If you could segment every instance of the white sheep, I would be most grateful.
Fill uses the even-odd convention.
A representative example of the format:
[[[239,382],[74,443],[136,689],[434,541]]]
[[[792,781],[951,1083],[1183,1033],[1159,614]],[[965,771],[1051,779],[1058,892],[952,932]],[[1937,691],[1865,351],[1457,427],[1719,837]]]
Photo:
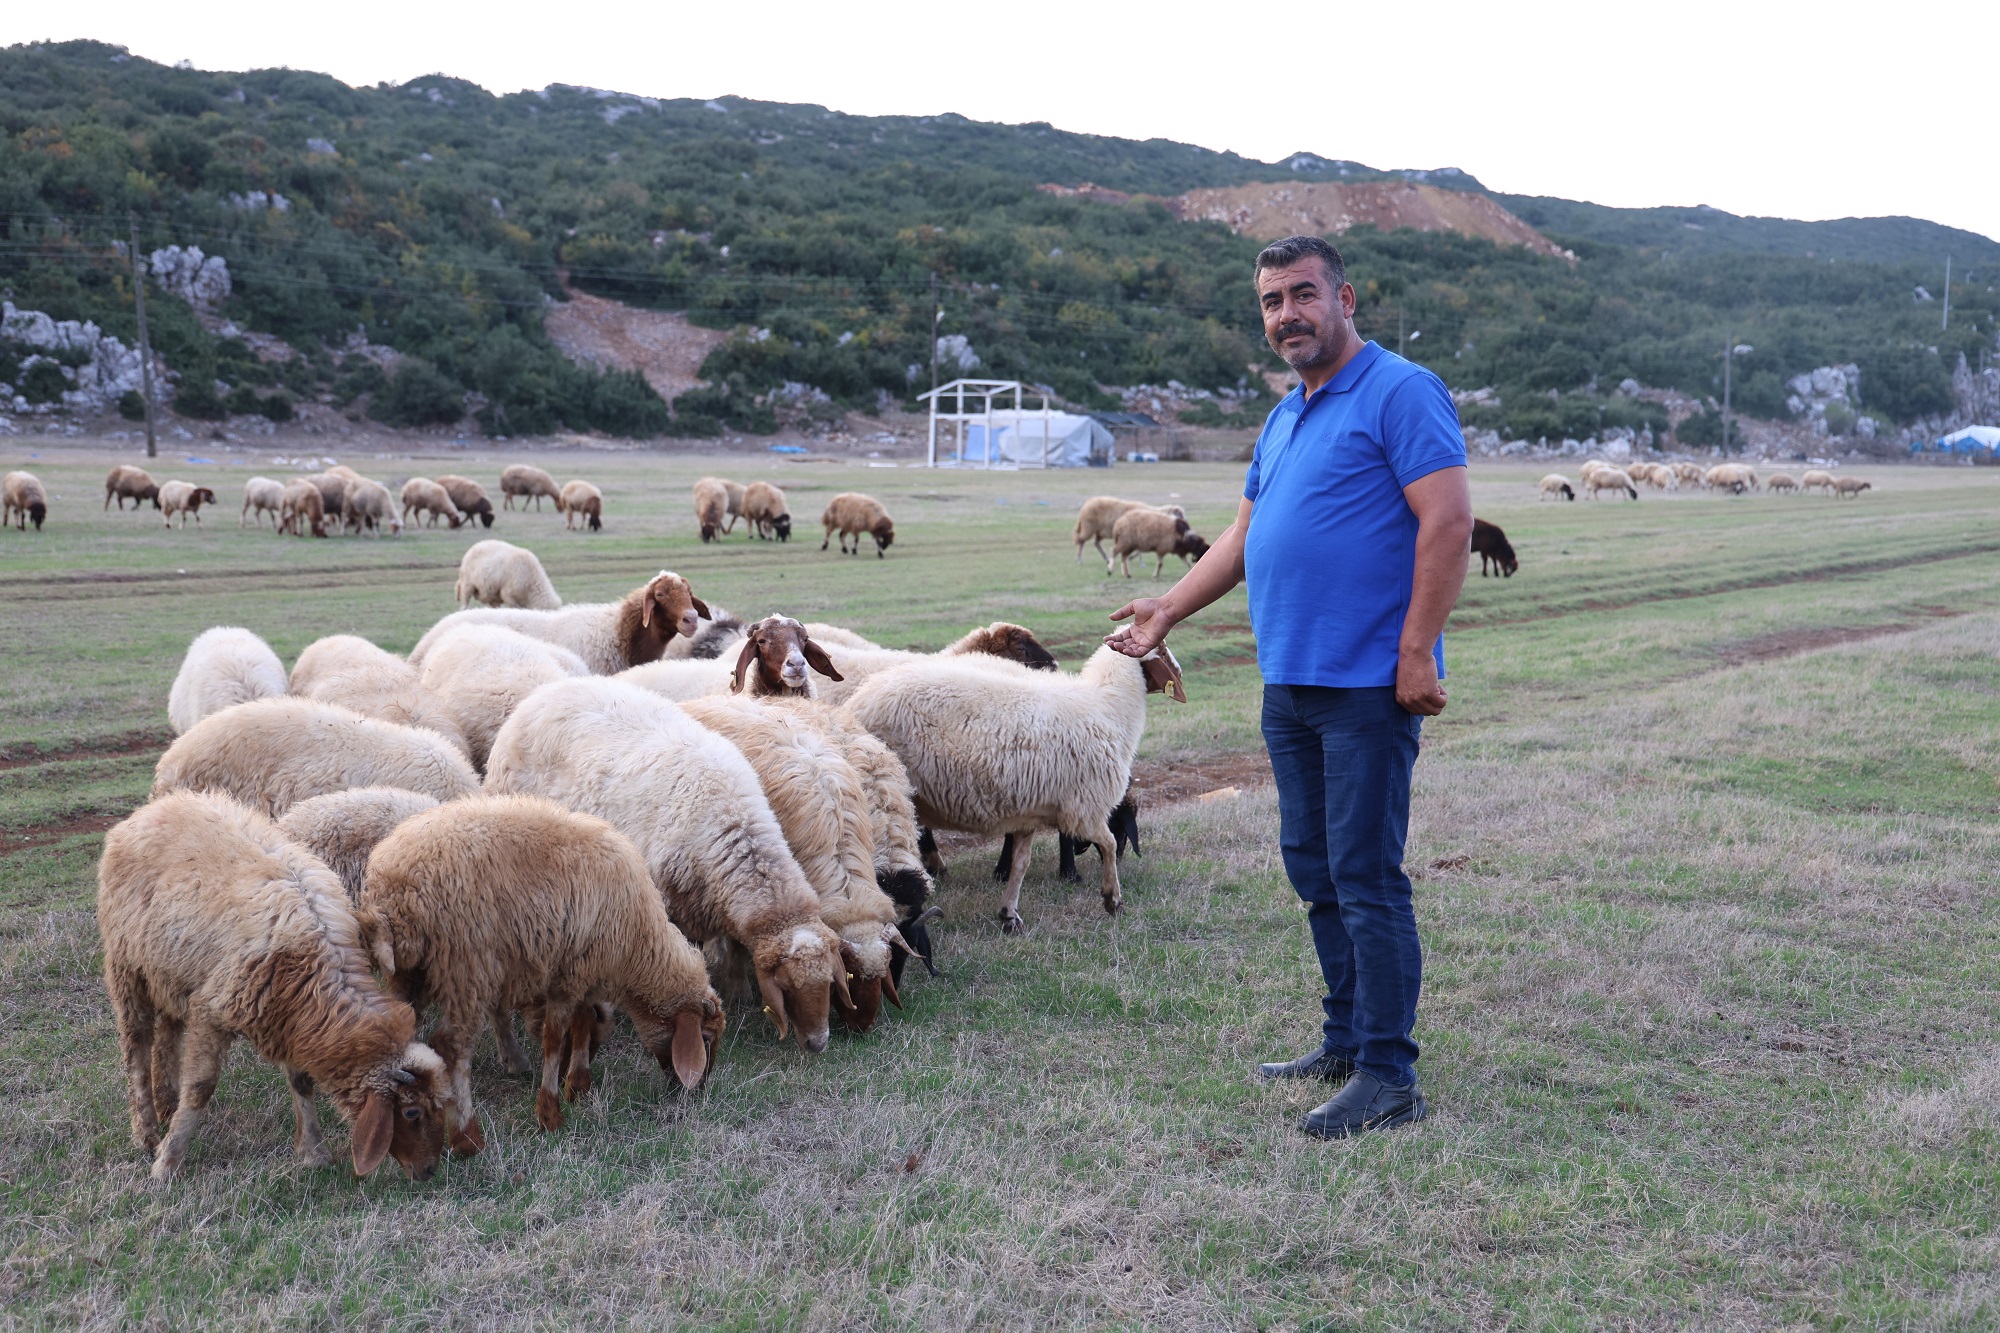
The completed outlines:
[[[475,768],[484,771],[494,737],[520,702],[549,681],[592,674],[582,659],[562,647],[495,625],[464,625],[438,639],[425,659],[420,682],[450,713],[464,737]]]
[[[383,527],[387,526],[392,535],[400,534],[404,526],[403,518],[397,513],[393,498],[387,488],[380,483],[368,478],[348,478],[344,483],[340,509],[346,527],[352,528],[357,534],[366,531],[379,538]]]
[[[1557,498],[1573,501],[1576,497],[1573,485],[1568,478],[1560,474],[1548,474],[1542,478],[1538,484],[1538,499]]]
[[[169,721],[176,735],[184,735],[209,715],[251,700],[281,696],[288,692],[286,674],[281,660],[263,639],[245,628],[213,626],[192,640],[170,690],[168,701]]]
[[[1107,646],[1099,649],[1076,676],[962,657],[911,664],[873,677],[854,693],[847,706],[858,722],[884,741],[902,759],[914,786],[917,815],[924,825],[988,835],[1021,835],[999,916],[1009,933],[1020,930],[1019,893],[1036,830],[1049,826],[1098,848],[1102,865],[1101,894],[1106,912],[1116,912],[1122,904],[1115,842],[1106,817],[1124,798],[1146,717],[1146,694],[1158,691],[1185,702],[1180,667],[1164,646],[1136,661]]]
[[[206,717],[169,747],[156,765],[152,800],[182,789],[221,791],[276,818],[297,801],[349,788],[380,785],[398,786],[448,800],[478,790],[479,782],[462,752],[436,733],[369,718],[339,705],[288,696],[253,700]]]
[[[212,488],[177,480],[170,480],[159,488],[158,502],[163,514],[163,526],[172,528],[175,515],[180,516],[180,527],[184,529],[188,518],[191,514],[200,528],[199,512],[202,505],[216,503],[216,494]]]
[[[455,612],[435,623],[408,655],[412,665],[421,668],[432,645],[444,634],[467,624],[494,624],[560,645],[581,657],[594,673],[609,675],[660,658],[674,635],[693,636],[700,621],[711,618],[707,604],[693,595],[686,579],[664,570],[643,586],[614,603],[568,605],[556,610],[502,609],[477,608]]]
[[[1805,471],[1800,480],[1801,492],[1821,489],[1831,497],[1835,492],[1835,478],[1831,472],[1819,469]]]
[[[740,752],[668,701],[626,681],[586,678],[545,684],[522,702],[495,738],[488,764],[487,791],[541,795],[608,820],[640,846],[676,926],[698,943],[726,936],[749,953],[766,1010],[781,1036],[794,1026],[805,1050],[824,1050],[833,989],[847,990],[838,937],[820,921],[818,897],[789,851],[755,773]]]
[[[272,517],[274,530],[278,524],[283,506],[284,485],[275,480],[259,476],[247,480],[244,487],[244,503],[239,518],[239,528],[246,526],[246,521],[254,519],[260,527],[264,513],[268,511]]]
[[[427,515],[430,527],[435,527],[439,517],[445,518],[452,529],[460,528],[464,518],[446,488],[436,481],[427,478],[413,477],[406,481],[401,490],[402,521],[407,525],[414,525],[418,517]]]
[[[238,1036],[286,1073],[295,1109],[295,1152],[310,1164],[326,1163],[312,1098],[324,1090],[353,1127],[351,1155],[356,1175],[367,1175],[392,1154],[416,1180],[428,1179],[443,1151],[444,1065],[430,1048],[414,1040],[416,1016],[410,1006],[383,995],[374,981],[345,892],[329,870],[286,839],[270,820],[220,795],[183,792],[156,799],[107,833],[100,863],[97,907],[106,985],[118,1031],[134,1144],[154,1156],[151,1175],[161,1181],[176,1173],[218,1080],[224,1056]]]
[[[301,654],[291,673],[290,690],[293,695],[348,707],[368,717],[435,732],[468,756],[470,748],[452,709],[422,686],[418,673],[406,661],[355,635],[335,635],[316,641]]]
[[[582,516],[589,531],[601,531],[602,494],[598,487],[587,481],[573,480],[564,484],[559,495],[557,509],[565,515],[565,528],[570,531],[576,519]]]
[[[537,1100],[537,1120],[545,1132],[560,1128],[564,1119],[556,1088],[565,1034],[573,1047],[563,1091],[571,1100],[588,1088],[595,1004],[612,1003],[628,1011],[649,1054],[687,1090],[704,1081],[723,1025],[722,1005],[708,983],[702,956],[671,922],[638,848],[608,823],[531,795],[475,796],[410,818],[374,849],[357,912],[365,937],[392,990],[439,1009],[440,1021],[430,1040],[448,1071],[457,1121],[451,1138],[454,1149],[469,1156],[485,1145],[471,1098],[470,1055],[473,1041],[489,1015],[530,1009],[542,1014],[543,1077]]]
[[[489,607],[506,607],[535,610],[556,610],[563,605],[540,561],[531,551],[498,539],[485,539],[472,544],[462,557],[454,592],[461,610],[477,602]]]
[[[708,544],[733,528],[743,490],[741,486],[735,486],[736,505],[732,506],[730,486],[734,485],[716,477],[704,477],[694,483],[692,489],[693,504],[701,541]]]
[[[503,509],[513,510],[515,499],[520,498],[525,512],[528,498],[533,498],[536,510],[540,510],[543,496],[556,501],[560,512],[560,491],[552,476],[542,469],[523,464],[514,464],[504,469],[500,478],[503,495]]]
[[[1625,493],[1635,502],[1638,498],[1638,493],[1629,476],[1620,469],[1603,466],[1581,474],[1581,483],[1587,498],[1595,499],[1600,491],[1611,491]]]
[[[276,822],[280,833],[335,872],[352,902],[358,902],[369,857],[377,845],[406,820],[441,803],[428,794],[387,786],[375,786],[342,790],[300,801],[288,808]]]

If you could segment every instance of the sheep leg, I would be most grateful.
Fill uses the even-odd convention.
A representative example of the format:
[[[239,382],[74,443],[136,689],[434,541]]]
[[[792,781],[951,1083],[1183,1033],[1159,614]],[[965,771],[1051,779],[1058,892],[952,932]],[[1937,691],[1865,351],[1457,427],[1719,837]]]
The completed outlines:
[[[541,1034],[543,1061],[541,1084],[537,1096],[537,1121],[543,1131],[552,1132],[561,1129],[564,1123],[564,1116],[558,1095],[559,1071],[563,1061],[565,1043],[570,1034],[572,1013],[568,1007],[550,1003],[544,1007]]]
[[[106,969],[127,1079],[128,1102],[133,1143],[142,1151],[151,1155],[159,1145],[159,1126],[152,1085],[152,1066],[157,1014],[138,975]]]
[[[939,851],[933,832],[927,827],[919,826],[918,848],[923,866],[935,879],[945,877],[948,868]]]
[[[449,1143],[455,1154],[461,1157],[472,1157],[484,1147],[483,1133],[473,1108],[470,1081],[471,1041],[461,1036],[461,1028],[448,1013],[430,1038],[429,1044],[445,1065],[452,1117],[455,1122],[449,1135]],[[478,1030],[476,1020],[463,1026],[476,1036]]]
[[[184,1078],[177,1107],[166,1135],[158,1149],[151,1172],[153,1180],[165,1182],[175,1174],[183,1162],[188,1142],[197,1128],[217,1084],[222,1059],[232,1041],[232,1033],[207,1026],[190,1027],[184,1038],[182,1059]]]
[[[1004,883],[1010,876],[1013,857],[1017,840],[1017,835],[1010,833],[1005,836],[994,868],[993,877],[996,881]]]
[[[589,1091],[592,1084],[591,1067],[597,1044],[595,1033],[597,1018],[595,1006],[579,1005],[571,1018],[567,1042],[567,1068],[563,1086],[563,1100],[572,1102]]]
[[[1004,933],[1017,934],[1025,928],[1018,911],[1018,904],[1021,885],[1031,860],[1034,837],[1032,830],[1021,833],[1009,878],[998,914]]]
[[[1163,570],[1164,562],[1164,554],[1156,552],[1156,570],[1153,578],[1156,580],[1160,578]]]
[[[1068,834],[1058,833],[1059,857],[1058,879],[1067,882],[1080,882],[1081,877],[1078,871],[1076,860],[1078,841]]]
[[[516,1035],[513,1014],[503,1005],[495,1005],[491,1012],[491,1023],[502,1062],[509,1071],[518,1074],[524,1074],[532,1071],[533,1067],[527,1054],[520,1044]]]
[[[1115,915],[1122,906],[1122,895],[1116,855],[1116,845],[1107,822],[1101,817],[1093,827],[1073,835],[1080,841],[1094,845],[1099,853],[1102,867],[1100,890],[1105,912]]]
[[[333,1159],[324,1146],[314,1102],[316,1086],[310,1074],[287,1066],[285,1070],[287,1082],[292,1094],[295,1123],[294,1151],[297,1158],[307,1165],[318,1167],[331,1165]]]
[[[154,1109],[158,1122],[165,1123],[173,1115],[179,1100],[181,1051],[185,1030],[185,1022],[169,1015],[161,1015],[157,1018],[152,1050],[151,1084]]]

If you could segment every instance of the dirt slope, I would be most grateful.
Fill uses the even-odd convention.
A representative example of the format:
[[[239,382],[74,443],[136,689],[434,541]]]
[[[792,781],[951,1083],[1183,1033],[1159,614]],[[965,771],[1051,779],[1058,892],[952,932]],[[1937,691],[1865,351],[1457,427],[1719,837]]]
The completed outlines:
[[[568,301],[547,308],[544,327],[560,351],[577,362],[640,372],[657,393],[669,401],[699,384],[699,367],[709,352],[728,337],[727,333],[691,326],[682,314],[641,309],[571,289]]]
[[[1410,182],[1316,183],[1277,182],[1190,191],[1175,201],[1183,219],[1220,221],[1236,232],[1267,241],[1298,233],[1338,235],[1357,225],[1372,224],[1384,231],[1407,227],[1422,231],[1451,231],[1527,248],[1545,255],[1575,259],[1487,196]]]

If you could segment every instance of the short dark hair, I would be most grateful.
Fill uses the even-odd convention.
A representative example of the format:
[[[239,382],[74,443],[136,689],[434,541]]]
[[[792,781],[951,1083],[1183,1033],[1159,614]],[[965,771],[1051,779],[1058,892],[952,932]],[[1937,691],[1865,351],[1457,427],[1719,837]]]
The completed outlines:
[[[1253,282],[1264,270],[1290,268],[1310,257],[1319,259],[1335,289],[1346,282],[1344,261],[1337,249],[1320,237],[1311,235],[1296,235],[1271,243],[1256,256]]]

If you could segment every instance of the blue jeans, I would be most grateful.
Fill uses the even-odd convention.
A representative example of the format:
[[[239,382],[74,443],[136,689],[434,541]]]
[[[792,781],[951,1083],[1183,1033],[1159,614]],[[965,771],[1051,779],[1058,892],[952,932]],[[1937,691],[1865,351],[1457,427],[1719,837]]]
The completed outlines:
[[[1419,1049],[1412,1038],[1421,979],[1421,951],[1412,904],[1412,884],[1402,869],[1413,770],[1422,720],[1397,704],[1392,687],[1342,688],[1266,684],[1262,723],[1280,800],[1282,854],[1288,877],[1304,903],[1327,991],[1324,1001],[1324,1048],[1353,1058],[1357,1068],[1395,1087],[1412,1083]]]

